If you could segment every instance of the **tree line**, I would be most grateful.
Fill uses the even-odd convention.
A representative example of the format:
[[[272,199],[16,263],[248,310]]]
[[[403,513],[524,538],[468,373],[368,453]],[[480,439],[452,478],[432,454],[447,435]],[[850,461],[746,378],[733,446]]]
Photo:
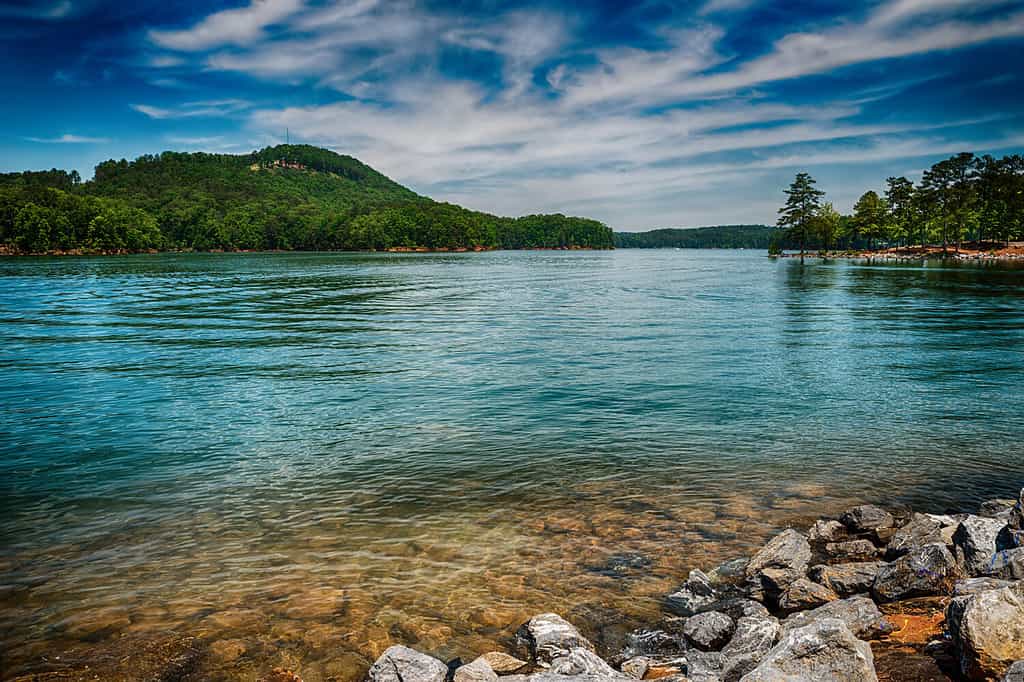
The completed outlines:
[[[640,232],[615,232],[615,248],[679,248],[766,249],[775,235],[774,228],[764,225],[723,225],[692,228],[669,228]]]
[[[612,248],[612,230],[598,221],[561,215],[533,215],[516,218],[501,217],[422,197],[353,158],[307,145],[278,145],[243,155],[169,152],[98,164],[93,179],[83,183],[77,172],[61,170],[0,174],[0,242],[9,252],[34,253],[58,251],[123,252],[172,249],[211,250],[330,250],[546,248]]]
[[[958,250],[966,240],[981,249],[1024,239],[1024,155],[1011,155],[1000,158],[963,152],[938,162],[925,171],[917,184],[903,176],[887,178],[885,192],[867,191],[856,202],[851,215],[842,215],[828,202],[823,201],[826,193],[816,187],[816,181],[806,172],[799,172],[786,192],[787,202],[779,210],[778,229],[769,250],[780,252],[786,242],[803,253],[808,249],[832,250],[837,248],[874,250],[879,248],[940,246],[946,252],[952,245]]]

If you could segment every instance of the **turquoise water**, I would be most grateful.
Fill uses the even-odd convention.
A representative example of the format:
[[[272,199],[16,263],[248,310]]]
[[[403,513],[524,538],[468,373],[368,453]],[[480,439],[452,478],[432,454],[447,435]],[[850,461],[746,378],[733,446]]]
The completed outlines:
[[[253,674],[280,660],[303,668],[307,680],[354,677],[367,651],[404,638],[449,654],[482,647],[536,607],[596,600],[642,614],[686,567],[748,549],[775,529],[861,499],[953,510],[1016,491],[1024,479],[1024,269],[998,266],[772,260],[752,251],[499,252],[475,254],[218,254],[59,259],[6,259],[0,263],[0,590],[2,639],[9,673],[38,669],[43,649],[100,644],[113,634],[161,629],[228,633],[247,647],[242,657],[216,664],[217,674]],[[652,570],[623,582],[593,569],[625,549],[656,557]],[[308,639],[309,622],[322,626],[328,646]],[[290,623],[303,624],[292,640],[277,632]]]

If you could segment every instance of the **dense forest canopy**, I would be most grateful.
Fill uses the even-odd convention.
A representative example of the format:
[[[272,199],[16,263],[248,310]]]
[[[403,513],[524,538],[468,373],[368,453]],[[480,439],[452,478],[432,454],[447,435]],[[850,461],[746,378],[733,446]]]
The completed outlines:
[[[82,182],[77,172],[51,171],[0,174],[0,241],[9,251],[32,253],[52,251],[137,251],[157,249],[245,250],[274,249],[329,250],[545,248],[612,248],[612,230],[598,221],[555,214],[505,218],[423,198],[353,158],[308,145],[279,145],[244,155],[169,152],[98,164],[93,181]]]
[[[764,225],[728,225],[693,228],[671,228],[640,232],[615,232],[615,248],[740,248],[763,249],[767,248],[776,231],[772,227]]]
[[[941,246],[943,251],[969,240],[975,248],[989,249],[1024,238],[1024,156],[1017,154],[998,158],[963,152],[938,162],[925,171],[917,185],[905,177],[888,177],[883,195],[869,189],[855,203],[852,215],[840,215],[831,204],[823,201],[825,193],[817,188],[814,180],[808,173],[799,173],[786,192],[787,202],[779,211],[778,228],[769,249],[776,252],[796,244],[802,253],[807,248],[830,250],[836,248],[873,250],[879,248],[897,247],[923,249]]]

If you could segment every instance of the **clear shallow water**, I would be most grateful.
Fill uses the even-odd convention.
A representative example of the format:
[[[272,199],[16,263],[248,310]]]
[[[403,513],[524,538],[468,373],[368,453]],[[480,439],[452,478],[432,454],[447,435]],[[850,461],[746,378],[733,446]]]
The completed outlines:
[[[311,254],[171,255],[86,259],[10,259],[0,262],[0,665],[5,676],[60,667],[51,656],[110,646],[118,638],[181,632],[217,643],[203,660],[204,675],[244,680],[283,664],[307,679],[356,679],[375,654],[394,641],[464,658],[488,649],[539,609],[654,617],[660,597],[689,569],[744,553],[778,529],[865,499],[938,510],[968,508],[984,498],[1011,494],[1024,483],[1024,270],[1008,267],[772,261],[755,252],[619,251],[401,255]],[[624,554],[644,556],[652,565],[616,574],[607,563]]]

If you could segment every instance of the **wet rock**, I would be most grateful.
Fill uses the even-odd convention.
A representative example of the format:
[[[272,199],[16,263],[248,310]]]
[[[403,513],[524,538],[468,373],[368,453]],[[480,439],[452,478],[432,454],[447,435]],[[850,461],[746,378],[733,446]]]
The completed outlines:
[[[648,657],[639,656],[630,659],[626,661],[620,666],[623,673],[635,679],[643,679],[648,670],[651,666],[651,661]]]
[[[270,674],[259,678],[256,682],[303,682],[302,678],[295,672],[281,667],[277,667],[272,670]]]
[[[706,651],[717,650],[726,644],[732,636],[735,629],[735,624],[732,618],[723,613],[712,611],[698,614],[688,618],[683,627],[683,632],[689,642],[699,649]]]
[[[953,536],[953,541],[955,549],[955,556],[969,576],[978,576],[984,574],[991,562],[992,558],[996,551],[996,541],[999,534],[1006,524],[1002,520],[972,515],[963,520],[958,526]]]
[[[856,680],[860,682],[877,682],[871,649],[869,644],[856,638],[844,622],[834,618],[827,618],[820,621],[785,632],[781,640],[752,671],[741,677],[742,682],[778,682],[785,679],[794,682],[811,682],[817,680]]]
[[[840,521],[849,531],[860,533],[890,528],[895,524],[895,519],[889,512],[875,505],[860,505],[844,512],[840,517]]]
[[[975,594],[984,591],[1006,587],[1013,585],[1013,581],[1004,580],[996,578],[986,577],[974,577],[958,581],[954,586],[952,594],[955,597]]]
[[[1008,520],[1010,512],[1016,501],[1015,499],[1000,498],[984,501],[979,507],[978,515],[991,518],[1000,518],[1004,520],[1004,524]]]
[[[780,594],[794,581],[805,576],[811,556],[810,546],[806,538],[796,530],[788,529],[774,537],[760,550],[754,555],[745,570],[747,587],[749,595],[759,601],[776,598]]]
[[[828,543],[825,547],[825,554],[833,560],[843,562],[868,561],[877,560],[882,554],[882,550],[875,546],[871,541],[864,539],[859,539],[836,543]]]
[[[631,632],[627,637],[626,644],[622,649],[619,660],[643,656],[652,657],[678,656],[686,651],[687,647],[684,636],[663,629],[641,629]]]
[[[712,586],[718,587],[723,586],[739,586],[744,582],[746,568],[749,564],[750,560],[747,558],[738,558],[726,562],[720,565],[708,573],[707,577]]]
[[[497,674],[483,658],[479,657],[470,663],[459,667],[454,671],[453,682],[497,682],[498,678]]]
[[[716,611],[724,613],[734,620],[738,619],[745,616],[768,616],[769,612],[767,608],[759,602],[743,597],[732,597],[718,600],[702,608],[699,612],[710,611]]]
[[[652,566],[652,560],[642,554],[632,553],[618,554],[611,557],[601,565],[589,567],[589,571],[614,578],[633,577],[643,573]]]
[[[242,657],[246,652],[248,647],[244,641],[239,639],[226,639],[213,642],[209,647],[209,653],[212,658],[219,663],[224,664],[231,663]]]
[[[949,594],[952,590],[954,584],[962,577],[962,573],[956,561],[945,545],[935,543],[915,550],[880,569],[872,587],[872,593],[877,600],[885,602],[913,597]]]
[[[1024,682],[1024,660],[1018,661],[1011,665],[1004,677],[1002,682]]]
[[[828,587],[805,578],[799,578],[788,586],[778,600],[778,608],[784,612],[788,612],[811,609],[831,601],[838,599],[838,595]]]
[[[985,575],[1006,580],[1024,580],[1024,547],[997,551],[984,571]]]
[[[448,667],[440,661],[432,657],[401,645],[395,645],[388,648],[370,668],[368,675],[369,682],[444,682],[448,673]]]
[[[552,661],[550,669],[550,673],[571,676],[588,675],[599,676],[613,679],[623,676],[589,649],[578,647],[573,649],[566,654]]]
[[[841,597],[847,597],[855,594],[869,592],[878,572],[885,563],[877,561],[873,562],[861,562],[814,566],[809,573],[811,579],[829,588]]]
[[[524,668],[528,663],[506,653],[494,651],[483,654],[479,658],[486,662],[495,673],[504,674],[513,673]]]
[[[682,616],[689,616],[698,612],[701,607],[706,606],[714,602],[717,598],[714,588],[709,577],[700,570],[692,570],[687,579],[676,591],[666,597],[665,608],[672,613]]]
[[[722,670],[722,678],[724,682],[735,682],[757,665],[778,641],[781,631],[779,621],[773,617],[746,616],[737,621],[734,635],[722,651],[724,662]]]
[[[826,619],[838,618],[843,621],[855,636],[864,639],[875,639],[890,634],[894,629],[893,625],[885,618],[872,599],[866,596],[857,596],[834,601],[809,611],[797,612],[787,617],[781,624],[784,632]]]
[[[886,558],[891,560],[904,555],[927,544],[938,543],[944,543],[940,522],[925,514],[914,513],[906,524],[896,530],[886,547],[885,554]]]
[[[1024,658],[1024,581],[1009,587],[985,591],[972,595],[954,598],[947,608],[946,619],[952,639],[959,655],[961,670],[966,677],[973,680],[996,679],[1004,675],[1012,663]]]
[[[583,648],[593,650],[592,644],[572,625],[555,613],[546,613],[535,616],[519,628],[516,637],[527,646],[535,662],[541,665],[547,665],[556,658],[567,655],[575,648]]]
[[[833,520],[819,519],[809,528],[807,536],[809,541],[813,543],[821,543],[834,542],[842,539],[846,537],[846,528],[841,522]]]

